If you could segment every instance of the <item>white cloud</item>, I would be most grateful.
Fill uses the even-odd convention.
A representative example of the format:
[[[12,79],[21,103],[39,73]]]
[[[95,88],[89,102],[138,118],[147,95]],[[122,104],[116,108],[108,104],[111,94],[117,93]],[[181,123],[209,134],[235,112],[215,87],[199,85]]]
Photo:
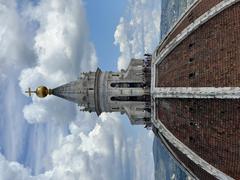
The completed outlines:
[[[28,68],[23,69],[19,78],[19,84],[23,92],[29,87],[35,88],[40,85],[44,85],[53,88],[69,81],[76,79],[80,71],[95,70],[97,62],[95,50],[93,45],[88,39],[88,27],[86,22],[84,6],[81,0],[49,0],[40,0],[36,5],[26,4],[23,8],[21,14],[20,19],[25,19],[28,31],[35,31],[30,33],[32,41],[31,45],[35,56],[33,59],[34,63]],[[45,99],[40,99],[33,95],[32,102],[23,108],[23,114],[25,119],[31,124],[40,123],[46,123],[46,125],[35,125],[33,137],[29,138],[31,143],[28,148],[33,154],[29,156],[28,164],[34,169],[33,173],[36,174],[52,167],[48,160],[51,153],[56,147],[60,141],[61,136],[64,134],[62,125],[68,122],[75,120],[77,115],[75,104],[71,103],[59,98],[53,97],[49,97]]]
[[[28,87],[34,87],[42,83],[52,85],[57,85],[77,76],[78,71],[83,69],[87,70],[95,68],[97,63],[94,47],[88,40],[88,32],[85,20],[83,7],[80,1],[65,1],[52,1],[52,4],[48,4],[50,1],[42,1],[36,6],[30,6],[26,1],[23,9],[19,10],[18,5],[14,0],[0,0],[0,23],[1,27],[0,32],[0,83],[3,88],[0,91],[0,98],[1,102],[0,109],[1,113],[0,122],[1,133],[0,136],[0,148],[8,160],[24,160],[32,169],[33,173],[38,173],[50,166],[44,161],[58,143],[59,139],[66,131],[60,121],[70,121],[75,119],[76,113],[75,106],[63,100],[51,98],[45,101],[34,98],[32,103],[25,107],[23,112],[23,107],[28,101],[29,104],[29,99],[23,96],[18,85],[18,78],[23,68],[21,83],[23,92]],[[46,35],[48,31],[53,32],[52,29],[61,31],[61,33],[52,34],[60,44],[50,47],[53,40],[42,38],[46,41],[37,38]],[[55,21],[56,28],[52,26],[54,22],[54,18],[49,18],[48,13],[59,14],[62,18]],[[30,123],[39,122],[46,122],[46,124],[38,124],[29,126],[24,119],[22,112]],[[47,49],[48,58],[43,59],[40,49],[44,50]],[[62,8],[58,7],[62,2]],[[24,69],[30,66],[33,68]],[[64,9],[65,13],[60,11]],[[57,53],[66,50],[62,53]],[[48,70],[46,66],[49,66]]]
[[[153,166],[151,149],[152,143],[152,135],[141,127],[130,127],[129,122],[122,122],[116,114],[111,115],[103,114],[101,118],[96,122],[96,115],[77,113],[74,105],[64,100],[54,97],[50,97],[43,100],[39,99],[34,96],[31,103],[23,108],[24,116],[29,123],[33,123],[46,122],[46,130],[40,126],[33,126],[30,128],[37,128],[32,137],[26,137],[29,142],[31,140],[29,153],[37,160],[30,163],[32,168],[38,173],[43,169],[48,169],[48,171],[34,177],[30,175],[30,170],[26,169],[19,163],[7,161],[4,157],[0,156],[0,167],[5,170],[0,172],[0,180],[11,179],[84,179],[135,179],[137,180],[146,179],[146,174],[150,174],[152,180],[153,170]],[[0,54],[2,65],[0,69],[5,69],[1,76],[5,80],[9,80],[8,76],[15,76],[13,83],[17,84],[17,79],[19,72],[24,68],[20,77],[20,85],[23,92],[29,87],[34,87],[43,84],[53,87],[69,81],[76,78],[81,70],[95,70],[97,62],[94,47],[88,40],[88,32],[82,0],[42,0],[35,6],[29,6],[25,9],[19,15],[16,10],[16,5],[14,1],[6,3],[1,0],[0,6],[5,8],[7,4],[8,8],[4,12],[4,15],[0,14],[1,20],[8,25],[6,30],[1,32],[0,47],[5,47]],[[70,126],[71,135],[62,138],[63,132],[57,128],[53,128],[56,122],[77,120]],[[13,96],[18,98],[19,107],[15,110],[21,109],[25,102],[24,98],[19,93]],[[38,24],[37,31],[29,34],[23,33],[29,30],[32,24]],[[9,114],[12,114],[13,105],[15,101],[11,101],[8,105]],[[137,32],[141,26],[135,26],[138,28],[131,30],[135,37],[140,37]],[[9,116],[7,120],[13,124],[17,125],[13,119],[20,120],[16,117]],[[19,70],[13,73],[8,70],[15,66]],[[125,42],[132,41],[131,36],[126,36]],[[21,136],[16,136],[16,133],[10,136],[19,140]],[[5,100],[11,99],[12,93],[9,93]],[[129,57],[133,55],[132,48],[129,52]],[[127,49],[125,46],[121,51],[125,53]],[[15,126],[8,126],[11,131]],[[9,23],[6,20],[8,16],[14,18],[9,18]],[[133,23],[141,22],[137,19]],[[18,145],[11,147],[18,149]],[[16,93],[18,87],[13,89]],[[5,13],[11,13],[6,17]],[[32,68],[25,68],[30,65]],[[53,153],[52,154],[52,149],[56,149]],[[120,33],[120,38],[124,33]]]
[[[11,162],[7,161],[0,153],[0,172],[1,172],[0,176],[0,180],[27,180],[31,178],[29,174],[30,174],[30,170],[25,168],[20,164],[16,162]]]
[[[60,172],[65,169],[64,175],[68,175],[70,174],[80,179],[89,179],[93,180],[98,179],[102,180],[119,179],[136,179],[138,180],[147,178],[145,174],[152,166],[146,163],[151,160],[151,151],[146,152],[143,148],[147,145],[151,146],[152,142],[147,142],[150,138],[143,137],[140,139],[135,139],[131,136],[127,136],[126,130],[117,115],[102,114],[100,119],[97,123],[92,131],[87,134],[83,134],[77,126],[73,124],[70,127],[71,135],[65,139],[61,145],[61,148],[53,153],[53,158],[54,172]],[[63,158],[62,154],[66,154]],[[145,153],[145,157],[141,156]]]
[[[111,179],[118,180],[126,179],[133,180],[146,180],[146,173],[153,169],[153,164],[147,164],[150,160],[151,152],[147,151],[146,145],[149,145],[153,142],[148,142],[149,138],[147,137],[143,137],[135,142],[134,138],[130,136],[126,136],[126,133],[120,119],[115,115],[103,114],[93,130],[87,134],[84,134],[81,130],[75,123],[71,123],[70,128],[71,134],[63,138],[58,148],[53,152],[51,157],[52,169],[44,173],[34,177],[30,175],[30,171],[19,164],[15,162],[9,162],[0,155],[0,171],[1,169],[0,179],[6,180],[7,179],[15,180],[22,179],[49,179],[56,180],[60,179],[67,180],[76,180],[80,179],[89,180],[113,180]],[[149,174],[149,179],[153,179],[153,174]]]
[[[4,80],[2,78],[7,76],[8,71],[10,68],[15,71],[20,69],[22,67],[29,63],[31,59],[34,55],[31,50],[31,43],[24,32],[25,30],[25,22],[24,20],[20,18],[15,9],[16,5],[15,1],[11,0],[8,1],[0,0],[0,20],[1,24],[0,33],[0,45],[1,49],[0,58],[1,64],[0,62],[1,75],[0,80]]]
[[[59,147],[60,148],[53,152],[52,156],[53,170],[45,173],[45,177],[56,179],[60,177],[64,179],[77,179],[96,180],[94,179],[105,180],[112,179],[117,180],[128,179],[145,180],[146,178],[153,179],[153,173],[152,152],[150,151],[152,144],[152,132],[147,136],[142,136],[142,133],[134,137],[128,132],[127,128],[123,125],[122,120],[117,114],[107,114],[103,113],[94,128],[88,133],[83,133],[80,126],[79,128],[74,122],[70,126],[71,135],[65,137]]]
[[[37,58],[36,66],[23,70],[20,77],[20,85],[23,91],[30,87],[36,87],[42,84],[47,85],[51,87],[55,87],[74,79],[77,78],[79,72],[83,70],[95,70],[97,62],[94,48],[88,39],[88,30],[86,22],[84,9],[82,1],[72,0],[65,1],[53,0],[49,1],[47,0],[43,0],[36,6],[32,7],[30,6],[25,14],[31,21],[35,21],[39,23],[39,28],[34,39],[35,39],[34,48]],[[49,98],[46,100],[42,101],[34,97],[33,100],[33,104],[24,107],[24,116],[30,123],[39,122],[44,122],[50,120],[60,121],[73,120],[76,115],[71,110],[69,114],[69,104],[64,101],[53,98]],[[58,102],[58,106],[54,105]]]
[[[91,180],[98,179],[102,180],[113,179],[127,179],[128,175],[124,173],[124,167],[127,167],[128,161],[123,161],[127,158],[128,154],[126,144],[126,139],[124,139],[124,134],[123,128],[118,118],[113,118],[109,115],[103,114],[100,121],[96,125],[92,131],[87,134],[82,133],[76,125],[72,123],[70,127],[71,135],[65,138],[60,146],[60,149],[56,150],[52,155],[53,165],[54,169],[52,175],[56,180],[60,176],[66,179],[70,176],[74,179],[93,179]]]
[[[129,6],[125,15],[120,20],[119,24],[116,29],[115,34],[115,45],[119,45],[121,54],[118,61],[118,69],[126,69],[129,62],[132,57],[141,58],[144,53],[152,53],[158,43],[159,43],[160,33],[161,5],[161,0],[145,1],[147,0],[129,0]]]
[[[1,115],[0,119],[1,135],[0,139],[1,143],[1,147],[5,152],[5,156],[9,159],[14,160],[18,159],[22,151],[23,140],[21,135],[26,132],[25,122],[20,120],[23,120],[22,113],[22,107],[25,101],[22,97],[22,95],[18,86],[18,82],[17,78],[22,68],[26,67],[28,64],[32,65],[31,59],[35,58],[32,49],[32,42],[26,34],[26,23],[24,19],[20,17],[16,10],[16,4],[14,0],[4,1],[6,0],[0,0],[0,50],[0,82],[1,86],[0,95],[0,102],[1,100],[0,109]]]

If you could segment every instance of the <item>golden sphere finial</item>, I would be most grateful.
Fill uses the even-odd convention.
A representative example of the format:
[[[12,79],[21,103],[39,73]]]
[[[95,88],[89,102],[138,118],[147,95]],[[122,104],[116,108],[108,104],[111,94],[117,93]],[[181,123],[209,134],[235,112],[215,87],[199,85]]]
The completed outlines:
[[[46,97],[49,93],[48,88],[44,86],[39,86],[36,90],[36,95],[41,98],[42,98]]]
[[[31,91],[30,87],[27,92],[26,90],[26,93],[30,94],[28,95],[31,96],[31,93],[36,93],[37,96],[41,98],[43,98],[47,96],[47,95],[51,95],[52,93],[52,89],[48,89],[48,88],[44,86],[40,86],[35,90],[37,91]]]

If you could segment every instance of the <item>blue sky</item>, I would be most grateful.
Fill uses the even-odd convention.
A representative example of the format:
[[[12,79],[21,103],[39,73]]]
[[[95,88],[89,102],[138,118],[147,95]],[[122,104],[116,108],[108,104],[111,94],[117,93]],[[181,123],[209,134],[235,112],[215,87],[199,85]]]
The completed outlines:
[[[142,127],[132,127],[126,117],[118,114],[104,114],[99,117],[92,113],[80,113],[78,109],[74,104],[58,98],[52,97],[42,100],[34,96],[30,98],[25,96],[23,91],[30,87],[34,88],[41,84],[51,87],[55,87],[72,80],[76,79],[81,71],[96,70],[97,66],[105,70],[117,70],[127,67],[131,57],[141,57],[146,52],[152,52],[159,41],[160,30],[161,0],[146,1],[142,0],[131,0],[118,2],[70,0],[41,0],[32,2],[28,0],[0,0],[0,58],[0,84],[5,88],[0,90],[1,109],[0,126],[0,173],[0,179],[54,179],[64,178],[69,179],[146,179],[146,174],[153,178],[153,169],[152,146],[153,134]],[[154,20],[149,22],[149,18]]]
[[[120,53],[118,48],[114,43],[114,33],[119,22],[120,18],[124,13],[125,9],[127,5],[127,0],[117,1],[105,1],[87,0],[85,4],[87,16],[90,32],[90,40],[94,43],[97,53],[100,68],[104,70],[117,70],[117,59]]]

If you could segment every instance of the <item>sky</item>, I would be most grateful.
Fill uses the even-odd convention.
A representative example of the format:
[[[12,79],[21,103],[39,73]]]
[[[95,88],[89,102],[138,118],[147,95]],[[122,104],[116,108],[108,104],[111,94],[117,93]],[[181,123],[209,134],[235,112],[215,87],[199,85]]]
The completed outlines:
[[[127,179],[139,180],[154,179],[152,150],[153,134],[142,127],[132,127],[127,117],[116,113],[108,114],[104,113],[98,118],[95,113],[81,113],[76,105],[56,97],[49,97],[43,100],[33,96],[28,98],[23,92],[29,87],[34,88],[42,84],[52,88],[77,78],[81,71],[94,71],[98,66],[103,70],[120,70],[126,68],[131,57],[141,58],[146,51],[151,53],[159,42],[160,30],[161,0],[125,0],[117,2],[112,1],[74,0],[0,0],[0,82],[1,86],[0,93],[0,173],[0,180],[39,179],[84,179],[88,180]]]
[[[117,71],[117,59],[119,55],[119,48],[114,45],[114,33],[119,22],[120,17],[124,14],[124,11],[127,6],[127,0],[117,1],[106,1],[102,2],[102,1],[89,0],[85,1],[85,5],[87,17],[86,17],[88,22],[90,34],[90,41],[94,43],[97,53],[98,60],[98,64],[101,69],[105,71],[110,71],[108,70]]]

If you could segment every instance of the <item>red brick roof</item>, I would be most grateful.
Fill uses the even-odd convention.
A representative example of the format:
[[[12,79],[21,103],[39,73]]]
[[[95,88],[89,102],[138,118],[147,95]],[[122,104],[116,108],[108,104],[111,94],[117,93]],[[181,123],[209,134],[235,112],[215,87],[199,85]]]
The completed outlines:
[[[215,16],[195,30],[169,53],[156,68],[157,73],[156,82],[156,87],[240,87],[240,10],[240,1],[224,10]],[[157,118],[173,135],[204,160],[216,168],[228,175],[236,179],[240,179],[240,99],[163,99],[155,100],[156,108]],[[220,2],[220,0],[202,0],[186,14],[165,40],[157,51],[157,55],[161,54],[161,50],[185,28],[204,13]],[[183,163],[194,173],[201,179],[215,179],[208,174],[194,163],[176,148],[166,139],[165,139],[168,146]]]
[[[217,4],[223,0],[198,0],[190,10],[189,8],[189,11],[185,13],[181,20],[182,21],[179,21],[173,29],[165,40],[164,43],[162,43],[159,49],[159,51],[175,37],[183,30],[195,20],[198,18],[207,11],[209,10]]]
[[[156,136],[161,139],[162,142],[166,147],[172,154],[170,154],[174,157],[172,158],[176,158],[176,161],[179,161],[180,164],[189,169],[185,171],[188,172],[190,176],[193,174],[199,178],[199,179],[210,180],[215,180],[216,178],[204,170],[199,166],[192,161],[184,154],[175,147],[163,136],[160,137],[159,134],[158,130],[155,127],[153,130]]]
[[[240,125],[239,121],[240,115],[240,100],[212,99],[158,99],[157,104],[158,119],[163,123],[170,132],[188,147],[203,159],[218,169],[232,177],[240,180]]]
[[[240,87],[240,70],[239,72],[240,63],[240,3],[236,3],[236,4],[225,10],[201,26],[184,40],[158,65],[157,69],[158,73],[157,86],[162,87],[223,87],[228,86]]]

